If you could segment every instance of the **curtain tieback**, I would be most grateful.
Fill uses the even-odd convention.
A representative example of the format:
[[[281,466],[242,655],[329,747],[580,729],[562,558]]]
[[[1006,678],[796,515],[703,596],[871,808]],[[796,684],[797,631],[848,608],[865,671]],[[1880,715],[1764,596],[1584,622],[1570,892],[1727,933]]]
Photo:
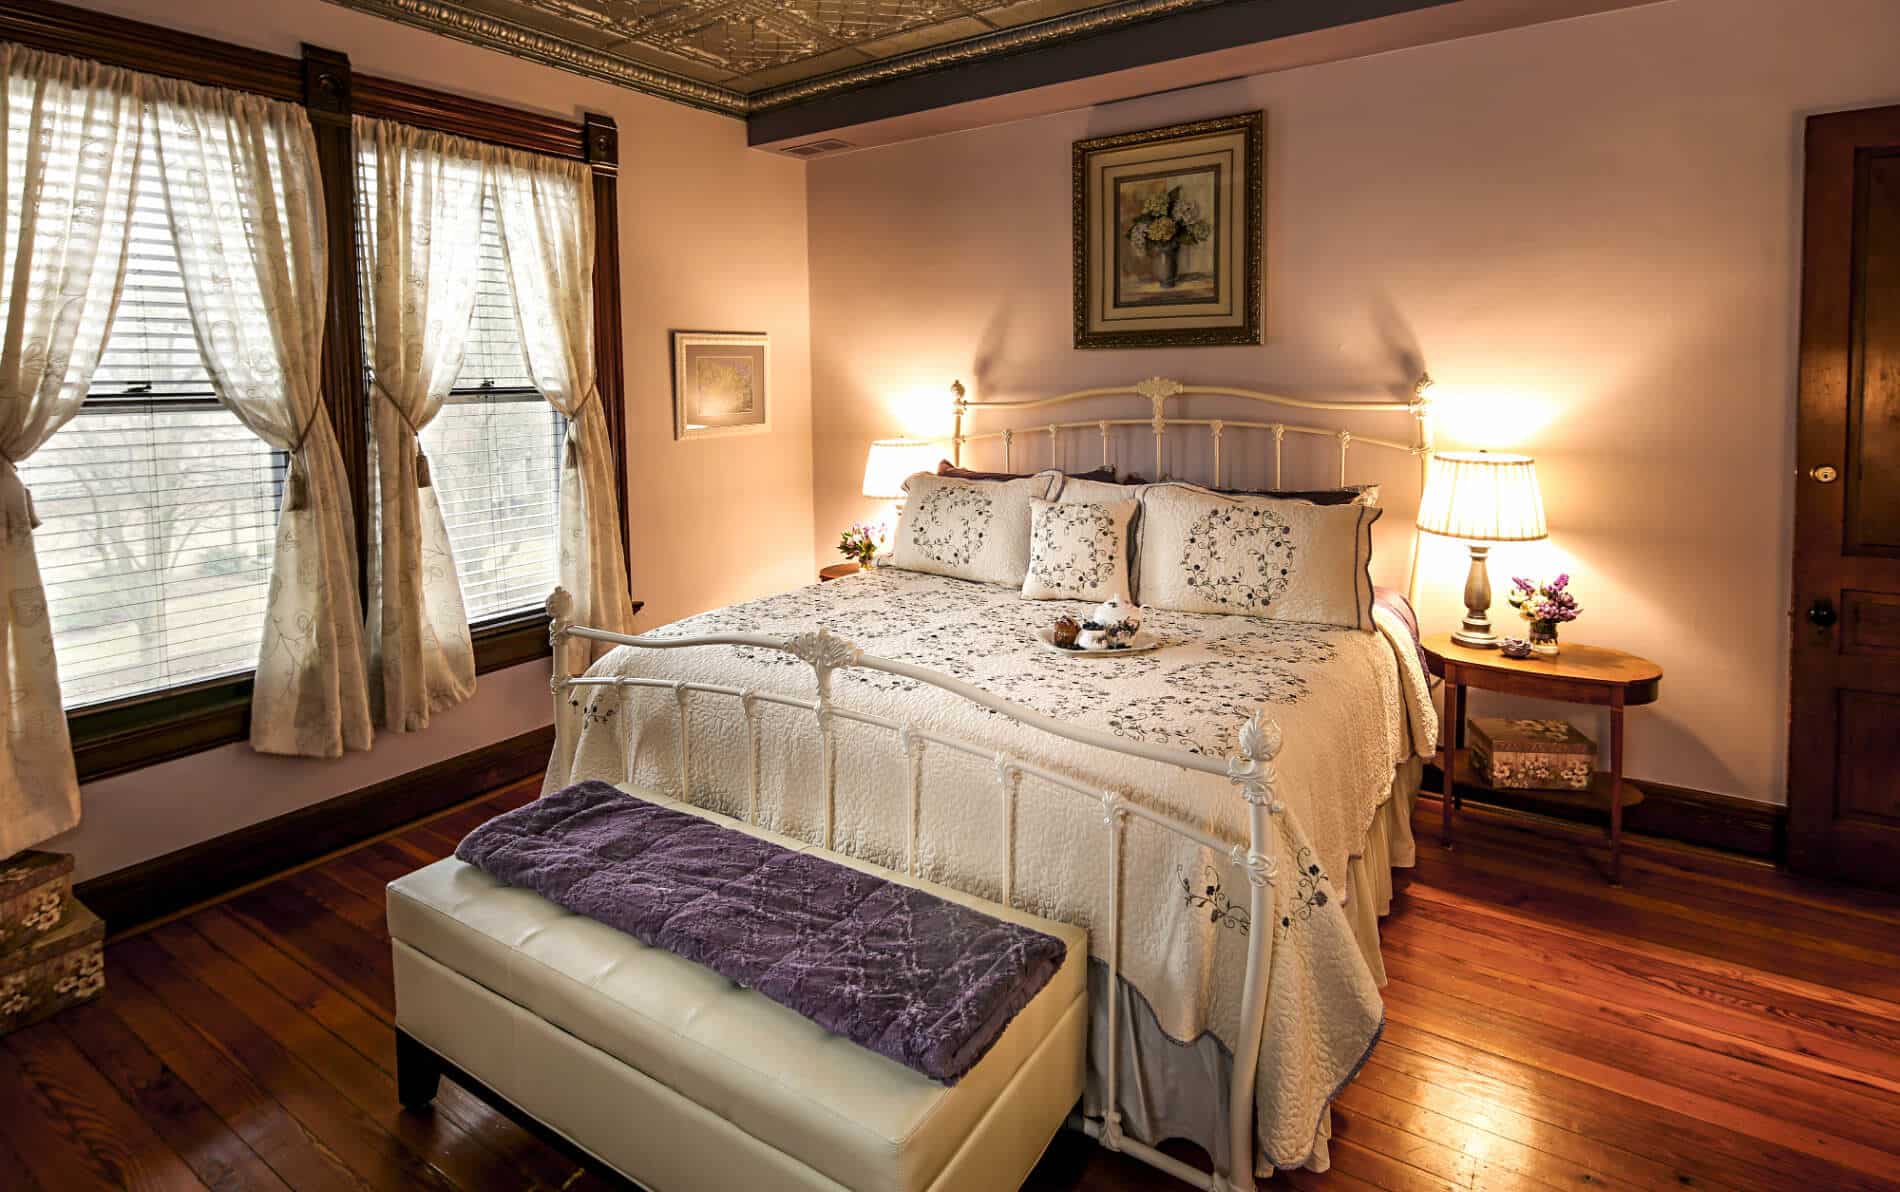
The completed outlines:
[[[0,454],[0,509],[4,510],[4,524],[0,529],[5,541],[12,542],[40,527],[43,523],[37,514],[31,491],[20,478],[14,463],[10,458]],[[18,489],[17,499],[12,493],[12,489]]]
[[[598,399],[600,395],[600,388],[597,380],[590,384],[580,400],[567,415],[570,420],[577,419],[589,404]]]
[[[309,499],[307,474],[302,458],[304,445],[314,424],[323,410],[323,402],[317,401],[304,419],[294,440],[289,443],[287,449],[289,461],[284,507],[285,512],[301,511],[308,508]]]
[[[600,392],[598,381],[591,383],[581,400],[567,415],[569,425],[564,452],[566,466],[578,466],[578,456],[576,442],[576,436],[573,432],[573,427],[589,404],[594,402],[599,398]]]
[[[372,381],[372,388],[389,406],[411,433],[416,442],[415,467],[417,478],[416,486],[419,490],[432,487],[432,481],[429,460],[420,443],[421,427],[417,426],[403,407],[380,381]]]

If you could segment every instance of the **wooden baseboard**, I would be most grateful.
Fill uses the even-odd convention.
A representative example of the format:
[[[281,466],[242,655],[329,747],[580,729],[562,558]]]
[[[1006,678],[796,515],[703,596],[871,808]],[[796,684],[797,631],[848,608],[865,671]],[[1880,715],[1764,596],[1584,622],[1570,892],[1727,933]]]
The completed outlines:
[[[106,921],[108,933],[114,936],[398,828],[544,770],[555,739],[552,725],[529,731],[470,752],[78,884],[74,893]]]
[[[1624,810],[1625,831],[1772,861],[1783,858],[1786,807],[1631,777],[1646,795],[1641,803]],[[1606,818],[1602,812],[1542,798],[1535,792],[1502,791],[1461,782],[1458,794],[1467,802],[1531,812],[1577,822],[1602,823]],[[1428,765],[1422,789],[1432,794],[1442,790],[1442,776],[1437,765]]]

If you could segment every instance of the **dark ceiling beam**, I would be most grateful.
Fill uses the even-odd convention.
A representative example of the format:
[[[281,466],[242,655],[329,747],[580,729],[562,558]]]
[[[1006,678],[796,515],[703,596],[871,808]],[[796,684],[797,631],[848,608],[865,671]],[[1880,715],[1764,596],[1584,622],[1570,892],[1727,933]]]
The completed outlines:
[[[748,144],[763,145],[812,136],[855,125],[1197,55],[1437,7],[1455,0],[1233,0],[1069,40],[1063,40],[1001,57],[965,61],[928,72],[906,75],[750,114],[747,118]]]

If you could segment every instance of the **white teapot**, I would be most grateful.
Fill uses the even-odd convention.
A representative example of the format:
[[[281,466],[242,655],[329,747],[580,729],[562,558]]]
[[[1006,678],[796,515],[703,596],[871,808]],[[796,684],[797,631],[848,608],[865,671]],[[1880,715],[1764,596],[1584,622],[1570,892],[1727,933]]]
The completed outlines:
[[[1126,605],[1116,598],[1112,598],[1093,609],[1083,624],[1076,643],[1079,649],[1092,650],[1127,648],[1132,642],[1143,624],[1144,611],[1139,605]]]

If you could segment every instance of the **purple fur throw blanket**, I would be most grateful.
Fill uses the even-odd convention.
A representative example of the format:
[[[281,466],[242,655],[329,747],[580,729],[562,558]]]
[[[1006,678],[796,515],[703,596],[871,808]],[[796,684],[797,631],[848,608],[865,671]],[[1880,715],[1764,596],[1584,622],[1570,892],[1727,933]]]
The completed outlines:
[[[1047,984],[1065,960],[1065,942],[921,891],[625,794],[604,782],[588,781],[568,787],[480,825],[461,842],[456,856],[508,883],[708,968],[805,1016],[820,1026],[934,1079],[952,1084],[980,1060],[1018,1012]]]

